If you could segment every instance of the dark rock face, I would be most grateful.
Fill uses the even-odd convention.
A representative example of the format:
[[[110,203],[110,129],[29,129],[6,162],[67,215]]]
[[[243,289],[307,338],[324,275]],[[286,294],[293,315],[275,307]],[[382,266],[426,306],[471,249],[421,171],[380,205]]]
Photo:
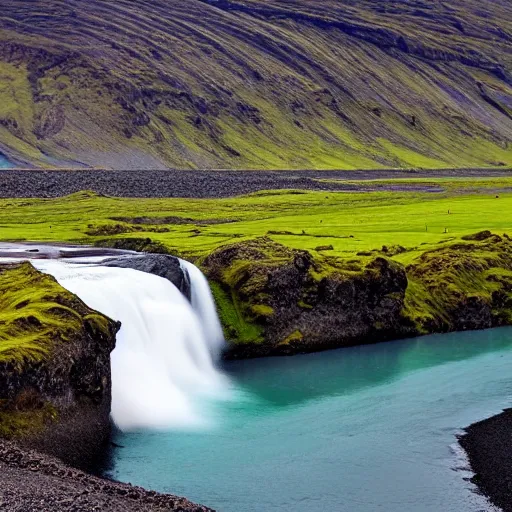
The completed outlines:
[[[22,291],[29,299],[16,303],[18,297],[12,293],[13,307],[2,303],[3,313],[17,314],[15,340],[20,340],[20,347],[7,354],[0,351],[0,435],[15,439],[21,444],[55,456],[74,466],[88,468],[110,436],[111,382],[110,354],[115,346],[115,336],[121,325],[90,309],[74,295],[58,285],[54,279],[37,271],[30,264],[26,263],[1,272],[3,280],[13,271],[17,279],[26,278]],[[35,348],[28,355],[22,341],[26,336],[33,337]],[[3,325],[2,335],[9,337],[10,331]],[[11,290],[2,290],[6,295]]]
[[[267,338],[284,340],[292,333],[298,331],[304,336],[300,341],[296,340],[277,346],[276,351],[290,354],[299,348],[306,351],[339,346],[346,346],[364,342],[371,342],[377,335],[381,338],[386,337],[386,333],[397,329],[407,286],[407,280],[404,269],[383,258],[379,258],[366,268],[360,277],[348,280],[336,275],[323,278],[317,283],[310,277],[308,259],[302,255],[295,258],[292,264],[275,270],[270,274],[267,286],[271,297],[269,302],[277,313],[268,321]]]
[[[153,274],[166,279],[173,283],[186,297],[190,299],[190,283],[188,275],[181,267],[179,259],[173,256],[164,254],[142,254],[144,255],[124,256],[106,261],[101,265],[113,267],[128,268],[140,271]]]

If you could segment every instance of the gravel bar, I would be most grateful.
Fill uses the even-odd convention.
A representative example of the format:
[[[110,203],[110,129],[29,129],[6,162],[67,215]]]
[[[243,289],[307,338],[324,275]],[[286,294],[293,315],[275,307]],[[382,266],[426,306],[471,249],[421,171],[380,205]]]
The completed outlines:
[[[467,428],[465,433],[458,441],[466,452],[475,475],[472,479],[473,483],[479,487],[480,491],[505,512],[512,512],[512,409],[507,409],[498,415],[474,424]]]
[[[62,170],[8,170],[0,170],[0,198],[48,198],[65,196],[83,190],[90,190],[103,195],[118,197],[191,198],[215,198],[235,196],[264,190],[281,189],[291,189],[337,191],[357,191],[372,190],[371,185],[363,185],[356,183],[321,182],[317,180],[342,180],[351,181],[414,178],[454,177],[463,178],[512,176],[511,172],[505,169],[497,170],[487,170],[483,169],[463,170],[402,171],[397,170],[351,171],[180,171],[173,170],[163,171]],[[389,190],[396,189],[390,184]]]
[[[95,477],[76,469],[66,466],[57,459],[36,452],[19,449],[16,445],[0,440],[0,509],[12,512],[61,512],[65,511],[74,512],[106,511],[113,512],[144,512],[150,510],[154,512],[172,511],[187,512],[212,512],[209,508],[194,504],[184,498],[162,494],[140,488]]]

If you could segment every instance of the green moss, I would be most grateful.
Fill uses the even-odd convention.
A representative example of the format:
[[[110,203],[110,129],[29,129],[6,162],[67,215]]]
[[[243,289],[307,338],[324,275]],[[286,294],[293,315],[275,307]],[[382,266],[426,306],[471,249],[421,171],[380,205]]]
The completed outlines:
[[[53,423],[57,421],[59,416],[57,409],[50,403],[44,403],[35,408],[31,407],[26,410],[22,410],[11,407],[7,408],[0,404],[0,438],[9,439],[17,439],[42,433],[49,423]]]
[[[271,317],[274,313],[274,309],[268,305],[262,304],[251,305],[250,310],[253,315],[258,318],[266,318]]]
[[[512,310],[512,296],[509,286],[512,281],[512,262],[509,255],[512,249],[512,245],[509,240],[494,235],[481,240],[481,234],[465,237],[470,240],[480,240],[472,243],[458,242],[448,244],[439,249],[425,252],[408,266],[407,271],[409,282],[406,295],[404,314],[422,333],[453,328],[453,312],[464,302],[477,299],[491,306],[496,301],[495,292],[503,293],[506,300],[501,300],[502,304],[494,309],[494,315],[509,317]]]
[[[21,372],[26,365],[49,360],[56,343],[67,343],[82,332],[85,326],[89,326],[94,332],[109,333],[109,320],[102,315],[94,313],[74,295],[60,286],[53,277],[39,272],[29,263],[24,263],[15,266],[0,268],[0,363],[9,364]]]
[[[223,326],[225,336],[228,341],[240,343],[258,343],[263,341],[263,329],[259,325],[246,320],[239,302],[235,294],[224,290],[220,284],[214,281],[210,281],[210,285],[216,304],[219,317]]]
[[[75,298],[61,287],[52,277],[39,273],[27,262],[13,268],[0,271],[0,363],[9,363],[19,368],[29,363],[39,362],[48,358],[55,343],[68,337],[82,328],[82,317],[72,308]]]
[[[166,245],[158,241],[153,240],[150,238],[109,238],[103,239],[104,238],[94,241],[94,245],[97,247],[111,248],[141,252],[179,255],[181,251],[166,246]]]
[[[279,343],[279,345],[287,345],[292,344],[295,342],[299,342],[303,340],[303,335],[300,330],[296,330]]]

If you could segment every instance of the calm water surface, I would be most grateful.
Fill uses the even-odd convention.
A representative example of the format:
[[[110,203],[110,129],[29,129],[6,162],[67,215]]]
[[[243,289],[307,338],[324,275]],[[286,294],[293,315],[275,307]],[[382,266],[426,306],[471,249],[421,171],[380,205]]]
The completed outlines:
[[[222,511],[235,512],[271,511],[432,512],[474,512],[492,509],[467,480],[466,462],[456,443],[456,434],[465,426],[496,413],[509,405],[512,391],[512,328],[442,335],[295,357],[246,361],[229,364],[226,369],[237,390],[235,399],[216,405],[214,411],[217,427],[202,432],[136,433],[119,435],[116,442],[123,446],[114,453],[114,468],[110,475],[117,479],[184,496]]]

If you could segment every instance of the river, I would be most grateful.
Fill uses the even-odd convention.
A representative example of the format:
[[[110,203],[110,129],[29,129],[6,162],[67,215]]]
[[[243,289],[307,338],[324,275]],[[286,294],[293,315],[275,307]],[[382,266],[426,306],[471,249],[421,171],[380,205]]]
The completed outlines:
[[[226,512],[307,511],[395,512],[399,510],[421,512],[474,512],[493,509],[468,480],[467,464],[455,438],[464,426],[497,413],[509,405],[512,388],[512,327],[486,331],[447,334],[301,356],[226,363],[225,371],[230,376],[235,391],[232,399],[211,404],[208,411],[215,425],[201,430],[117,434],[111,474],[113,478],[161,491],[171,492]]]

